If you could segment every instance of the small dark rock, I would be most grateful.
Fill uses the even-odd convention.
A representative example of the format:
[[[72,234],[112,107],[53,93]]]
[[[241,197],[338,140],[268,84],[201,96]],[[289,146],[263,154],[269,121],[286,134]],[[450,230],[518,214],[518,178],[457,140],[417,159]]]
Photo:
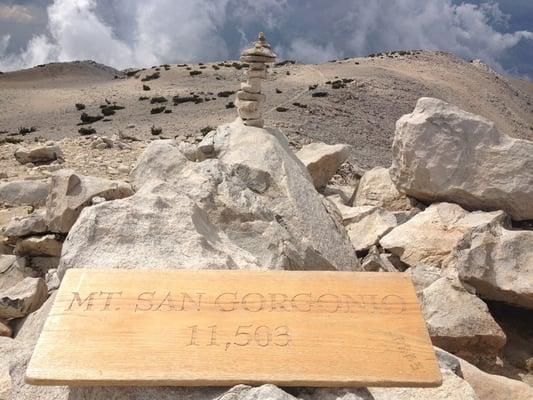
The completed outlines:
[[[76,103],[75,106],[78,111],[84,110],[86,108],[85,104],[81,103]]]
[[[148,91],[152,89],[147,85],[143,84],[143,87],[142,87],[144,91]]]
[[[316,92],[312,93],[312,97],[326,97],[328,96],[328,92],[320,91],[318,92]]]
[[[165,106],[160,106],[162,107],[156,107],[151,109],[150,113],[153,114],[158,114],[164,112],[166,108]]]
[[[93,127],[87,126],[89,127],[81,127],[78,129],[78,133],[82,135],[89,135],[96,134],[96,129],[93,128]]]

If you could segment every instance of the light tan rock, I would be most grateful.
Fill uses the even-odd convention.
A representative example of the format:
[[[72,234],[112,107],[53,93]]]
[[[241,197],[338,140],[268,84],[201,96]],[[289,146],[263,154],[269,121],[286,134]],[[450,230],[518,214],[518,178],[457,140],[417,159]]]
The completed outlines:
[[[354,202],[355,206],[374,206],[381,207],[390,211],[400,211],[409,210],[413,208],[415,202],[404,194],[400,193],[390,178],[389,169],[381,167],[377,167],[364,173],[359,183]]]
[[[464,360],[459,358],[462,373],[464,378],[475,391],[480,400],[529,400],[533,399],[533,388],[526,383],[498,375],[489,374],[481,370]]]
[[[258,93],[250,93],[245,91],[239,90],[241,91],[238,91],[236,96],[239,101],[248,101],[263,102],[266,100],[266,96],[264,94]]]
[[[316,142],[304,146],[295,154],[306,167],[313,179],[313,183],[317,189],[321,189],[327,185],[329,181],[339,168],[349,157],[350,146],[343,144],[330,145],[320,142]]]
[[[247,126],[254,127],[262,128],[264,125],[264,120],[261,118],[258,118],[254,119],[247,119],[243,121],[243,124]]]
[[[474,287],[479,295],[485,298],[509,303],[528,308],[533,310],[533,231],[510,230],[500,225],[488,230],[474,231],[464,237],[456,250],[451,254],[448,266],[457,269],[461,280]]]
[[[66,269],[83,265],[88,267],[139,268],[245,268],[354,270],[360,266],[344,227],[333,211],[326,207],[326,200],[314,188],[307,170],[290,150],[287,139],[278,130],[247,127],[238,121],[219,127],[213,139],[213,157],[200,162],[190,162],[172,142],[153,142],[146,150],[131,173],[131,181],[137,192],[134,196],[85,208],[66,238],[58,272],[61,277]]]
[[[12,255],[0,255],[0,294],[16,285],[27,277],[33,277],[37,276],[37,272],[30,268],[25,258]]]
[[[310,392],[305,390],[298,397],[304,400],[479,400],[473,389],[467,382],[448,370],[442,370],[443,382],[441,386],[433,388],[381,388],[377,387],[367,388],[321,389],[317,389]]]
[[[0,294],[0,318],[7,318],[7,319],[23,317],[39,308],[46,300],[48,294],[46,285],[43,279],[27,277],[16,285],[6,290],[2,290]]]
[[[400,191],[418,199],[431,202],[446,201],[457,203],[471,209],[486,210],[504,210],[517,220],[533,219],[533,142],[512,138],[498,131],[491,122],[437,99],[420,98],[413,113],[403,116],[397,121],[393,149],[393,161],[390,171],[391,177]]]
[[[446,259],[465,234],[474,230],[499,225],[505,219],[505,215],[502,211],[488,212],[468,212],[456,204],[446,203],[436,203],[416,215],[410,220],[394,229],[380,240],[381,247],[400,257],[401,261],[411,266],[422,264],[429,266],[441,267]]]
[[[14,254],[21,256],[40,256],[59,257],[61,254],[62,242],[56,238],[55,234],[49,234],[42,236],[33,236],[19,239],[15,245]]]
[[[258,94],[261,92],[261,85],[260,80],[252,80],[254,81],[242,82],[241,84],[241,88],[244,92]]]
[[[50,231],[55,232],[64,233],[68,232],[78,217],[82,209],[90,204],[93,197],[98,196],[110,200],[123,198],[133,194],[132,188],[128,183],[100,178],[80,175],[71,170],[63,170],[52,176],[49,195],[46,204],[46,221]]]
[[[256,387],[252,387],[245,385],[239,385],[232,388],[227,392],[216,398],[216,400],[257,400],[261,399],[268,400],[298,400],[297,398],[291,395],[274,385],[270,384],[267,384]]]
[[[58,145],[52,144],[48,144],[46,145],[41,145],[30,148],[31,149],[21,148],[17,149],[14,155],[18,162],[22,164],[32,163],[37,164],[49,163],[56,160],[63,162],[63,154],[61,150]]]
[[[11,237],[22,237],[27,236],[32,234],[36,234],[46,232],[47,228],[44,211],[40,210],[25,216],[21,218],[17,217],[11,220],[11,221],[7,226],[2,229],[1,233],[6,236]]]
[[[444,277],[437,280],[421,292],[421,308],[433,344],[455,354],[469,357],[482,355],[493,356],[506,344],[506,336],[489,312],[488,308],[484,302],[464,289],[459,282]]]
[[[367,250],[372,246],[378,243],[379,239],[385,235],[398,225],[397,220],[394,214],[379,207],[365,207],[354,207],[350,214],[350,218],[343,220],[352,244],[357,251]]]
[[[0,363],[0,400],[13,400],[13,386],[11,377],[9,367],[6,363]]]
[[[356,187],[351,185],[332,184],[328,184],[322,191],[323,195],[331,199],[335,203],[340,203],[345,206],[349,206],[352,207],[353,205],[355,195]]]
[[[11,337],[13,333],[11,328],[8,324],[7,321],[0,319],[0,336],[9,337]]]
[[[36,207],[44,206],[48,195],[49,187],[49,181],[44,180],[20,180],[18,181],[13,181],[2,183],[0,183],[0,204],[5,204],[11,206],[20,206],[24,205]]]

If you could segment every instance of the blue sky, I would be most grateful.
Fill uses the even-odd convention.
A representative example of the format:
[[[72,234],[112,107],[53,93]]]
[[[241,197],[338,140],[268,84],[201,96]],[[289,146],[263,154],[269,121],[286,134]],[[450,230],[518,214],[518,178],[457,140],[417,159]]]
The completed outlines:
[[[480,58],[498,71],[533,79],[533,0],[319,0],[0,0],[0,70],[12,70],[47,62],[91,59],[120,68],[178,62],[206,61],[237,58],[240,50],[249,43],[260,30],[264,31],[280,56],[306,62],[320,62],[335,58],[366,55],[373,52],[406,49],[437,49],[452,52],[466,59]]]

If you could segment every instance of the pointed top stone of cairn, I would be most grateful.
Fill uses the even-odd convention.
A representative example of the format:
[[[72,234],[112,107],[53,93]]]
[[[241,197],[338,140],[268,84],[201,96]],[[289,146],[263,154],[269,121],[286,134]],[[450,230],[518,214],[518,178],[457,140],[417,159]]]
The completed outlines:
[[[246,82],[241,83],[241,90],[237,91],[236,101],[236,105],[239,115],[246,126],[264,127],[264,123],[260,109],[261,104],[265,102],[265,95],[261,94],[261,81],[267,78],[266,67],[266,63],[274,63],[276,55],[272,50],[270,44],[266,42],[264,33],[260,32],[257,40],[252,47],[242,51],[240,60],[249,64],[249,68],[246,72]]]

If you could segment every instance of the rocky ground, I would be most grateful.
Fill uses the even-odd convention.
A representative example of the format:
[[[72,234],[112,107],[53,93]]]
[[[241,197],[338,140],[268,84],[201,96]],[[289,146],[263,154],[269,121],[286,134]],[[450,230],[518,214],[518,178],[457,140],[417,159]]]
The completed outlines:
[[[240,77],[240,64],[171,66],[125,74],[90,63],[60,64],[0,75],[1,111],[17,110],[1,118],[0,180],[0,399],[236,399],[382,400],[395,399],[533,399],[533,146],[531,84],[498,76],[478,63],[466,63],[443,53],[417,52],[332,62],[316,66],[288,64],[275,67],[267,85],[267,129],[245,127],[228,105]],[[261,268],[404,272],[412,276],[443,375],[443,386],[431,389],[390,388],[322,389],[237,386],[231,389],[34,387],[23,383],[24,371],[64,272],[71,267],[144,268],[148,259],[155,268]],[[110,114],[95,123],[77,126],[83,111],[92,116]],[[173,113],[150,114],[150,109],[164,106]],[[19,126],[36,127],[37,131],[19,135]],[[79,135],[81,128],[93,127],[97,133]],[[430,95],[453,101],[456,105],[423,96]],[[160,78],[141,81],[158,71]],[[74,104],[83,102],[85,109],[77,110]]]

